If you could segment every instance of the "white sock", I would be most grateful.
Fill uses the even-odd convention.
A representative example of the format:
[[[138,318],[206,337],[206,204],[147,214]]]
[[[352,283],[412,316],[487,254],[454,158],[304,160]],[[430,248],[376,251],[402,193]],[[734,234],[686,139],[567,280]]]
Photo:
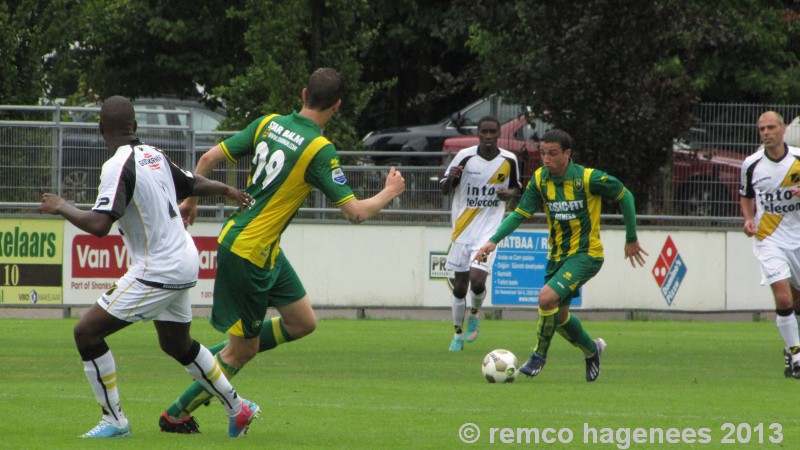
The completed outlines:
[[[466,305],[466,298],[458,298],[452,295],[451,299],[453,320],[454,326],[462,327],[464,322]]]
[[[120,427],[125,427],[128,422],[121,409],[120,400],[117,384],[115,361],[110,350],[104,354],[97,358],[87,361],[83,361],[85,373],[97,401],[104,410],[103,419],[108,422]]]
[[[800,346],[800,335],[798,335],[798,323],[793,312],[790,316],[776,316],[776,324],[782,337],[786,347],[790,348],[796,346]]]
[[[232,417],[236,415],[241,411],[242,405],[242,400],[238,395],[212,354],[205,346],[201,345],[200,350],[198,355],[192,363],[184,366],[187,372],[197,381],[202,384],[205,389],[219,398],[226,409],[228,416]]]
[[[479,311],[482,306],[484,300],[486,296],[486,290],[483,291],[483,292],[479,294],[475,294],[474,292],[470,291],[471,295],[471,300],[472,308],[473,308]]]

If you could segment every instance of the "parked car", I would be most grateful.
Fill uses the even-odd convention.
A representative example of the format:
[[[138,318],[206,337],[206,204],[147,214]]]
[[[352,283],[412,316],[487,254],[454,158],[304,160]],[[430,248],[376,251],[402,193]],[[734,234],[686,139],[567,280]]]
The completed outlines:
[[[693,149],[688,144],[676,143],[673,147],[672,190],[677,213],[685,215],[706,216],[735,216],[739,214],[739,190],[741,183],[741,167],[746,155],[724,150],[712,149]]]
[[[186,169],[192,169],[194,162],[193,154],[197,150],[203,151],[215,146],[219,138],[207,133],[216,130],[220,123],[225,117],[225,111],[222,107],[212,111],[197,100],[181,100],[173,98],[143,98],[132,101],[138,126],[137,135],[143,142],[161,149],[177,164]],[[69,116],[73,123],[66,123],[61,137],[63,152],[62,160],[63,170],[62,184],[65,193],[71,200],[81,203],[94,201],[101,165],[109,155],[101,151],[106,148],[97,126],[99,118],[99,105],[89,104],[82,109],[72,111]]]
[[[450,137],[475,135],[478,121],[481,117],[488,115],[494,115],[502,124],[518,116],[523,110],[523,106],[504,103],[502,97],[494,94],[486,98],[476,101],[434,124],[387,128],[369,132],[362,140],[364,151],[382,151],[407,152],[409,156],[401,155],[371,156],[371,162],[377,165],[439,165],[439,160],[435,157],[429,157],[413,154],[420,152],[440,152],[445,139]]]
[[[739,214],[738,206],[741,165],[746,156],[729,151],[705,149],[693,149],[690,145],[677,141],[673,144],[672,191],[673,211],[678,214],[693,216],[734,216]],[[537,143],[538,139],[548,128],[547,124],[537,123],[532,124],[522,116],[501,126],[498,146],[516,153],[519,163],[524,186],[538,167],[542,165]],[[444,159],[448,163],[459,150],[479,144],[477,135],[447,138],[443,145]]]

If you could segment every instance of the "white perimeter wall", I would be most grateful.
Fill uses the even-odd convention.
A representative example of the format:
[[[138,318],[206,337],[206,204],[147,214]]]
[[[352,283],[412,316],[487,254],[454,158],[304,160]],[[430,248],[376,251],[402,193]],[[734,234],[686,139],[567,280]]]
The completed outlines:
[[[633,268],[623,257],[624,230],[608,230],[601,232],[607,259],[600,273],[583,288],[581,309],[640,309],[686,311],[773,310],[774,306],[768,287],[760,286],[760,271],[751,249],[751,240],[738,231],[663,231],[639,230],[640,244],[649,254],[645,268]],[[294,223],[284,234],[281,246],[304,283],[313,304],[337,306],[446,307],[450,304],[450,290],[438,264],[449,246],[449,227],[362,225],[319,225]],[[93,250],[84,233],[65,222],[64,237],[63,294],[64,304],[87,304],[93,302],[122,271],[120,240]],[[213,244],[221,223],[198,223],[190,229],[202,252],[203,266],[198,286],[192,289],[193,304],[210,305],[216,256]],[[675,291],[676,277],[672,278],[673,293],[671,305],[666,299],[653,273],[668,238],[672,240],[685,269]],[[529,282],[542,284],[540,270],[529,273],[521,272],[515,276],[530,278]],[[517,231],[541,235],[545,230],[532,228]],[[484,305],[493,305],[491,288]],[[534,304],[521,304],[517,306],[531,308]]]

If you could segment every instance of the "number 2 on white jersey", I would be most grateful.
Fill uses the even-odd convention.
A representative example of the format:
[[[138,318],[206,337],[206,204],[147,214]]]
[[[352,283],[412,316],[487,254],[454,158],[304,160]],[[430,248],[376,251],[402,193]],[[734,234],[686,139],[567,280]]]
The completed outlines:
[[[254,156],[251,163],[257,167],[253,172],[252,181],[254,185],[264,171],[266,175],[262,183],[262,189],[265,189],[278,175],[281,171],[285,163],[285,155],[283,151],[279,150],[269,155],[269,149],[267,142],[261,141],[256,147]],[[267,159],[268,154],[270,160]]]

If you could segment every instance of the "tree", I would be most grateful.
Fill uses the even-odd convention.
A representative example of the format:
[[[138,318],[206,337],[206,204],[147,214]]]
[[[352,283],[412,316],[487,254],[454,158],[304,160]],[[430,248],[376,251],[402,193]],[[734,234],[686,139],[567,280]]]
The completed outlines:
[[[83,69],[81,85],[88,95],[100,99],[117,94],[134,98],[143,96],[174,95],[183,98],[197,97],[199,87],[206,96],[213,87],[226,85],[231,78],[243,72],[253,62],[244,50],[243,37],[243,21],[228,13],[228,9],[243,4],[244,0],[234,2],[218,0],[199,2],[184,0],[162,1],[132,0],[124,2],[109,2],[102,0],[88,0],[82,3],[82,21],[85,27],[80,39],[73,48],[72,54],[81,62]]]
[[[683,37],[688,21],[679,1],[601,0],[585,0],[572,3],[568,9],[558,3],[517,1],[505,8],[484,7],[484,19],[472,26],[469,44],[479,54],[482,66],[502,67],[504,61],[516,61],[508,70],[482,71],[480,85],[496,86],[510,97],[533,107],[535,113],[548,117],[553,124],[568,131],[574,139],[575,159],[582,164],[600,167],[621,178],[634,193],[640,206],[646,203],[655,172],[669,161],[673,139],[679,132],[690,129],[692,107],[697,100],[696,91],[681,61],[691,54]]]
[[[0,3],[0,103],[11,104],[35,104],[51,90],[52,77],[47,76],[55,69],[56,55],[66,53],[75,35],[75,26],[74,14],[77,9],[77,2],[68,0],[13,0]],[[59,65],[58,69],[65,73],[69,70],[69,65]]]
[[[362,132],[392,126],[434,122],[490,92],[479,92],[475,90],[476,58],[464,44],[468,36],[468,29],[458,11],[449,0],[411,1],[378,0],[370,2],[370,15],[373,19],[372,38],[363,56],[363,78],[367,80],[383,82],[386,87],[376,92],[359,121],[359,128]]]
[[[244,8],[235,10],[234,16],[246,24],[244,39],[247,53],[252,56],[252,62],[241,75],[234,78],[228,86],[220,86],[215,92],[228,100],[229,128],[239,129],[260,115],[272,112],[286,114],[301,106],[300,94],[311,72],[320,67],[332,67],[341,73],[346,83],[346,94],[340,114],[336,115],[324,132],[341,149],[360,149],[360,144],[355,127],[356,121],[375,91],[386,85],[384,81],[366,82],[362,80],[363,67],[361,57],[374,38],[373,20],[366,0],[339,0],[334,5],[323,0],[261,0],[247,3]]]
[[[481,71],[478,84],[485,89],[495,88],[522,103],[532,105],[537,113],[547,115],[554,124],[569,131],[575,139],[579,162],[599,166],[621,177],[636,194],[641,207],[659,177],[652,176],[657,169],[670,166],[672,140],[686,133],[694,123],[692,108],[699,101],[744,101],[767,102],[796,101],[800,93],[800,24],[797,1],[727,0],[712,3],[701,0],[582,0],[566,6],[562,3],[519,1],[504,2],[460,0],[457,6],[473,25],[468,45],[477,53],[482,67],[503,67],[507,70]]]

